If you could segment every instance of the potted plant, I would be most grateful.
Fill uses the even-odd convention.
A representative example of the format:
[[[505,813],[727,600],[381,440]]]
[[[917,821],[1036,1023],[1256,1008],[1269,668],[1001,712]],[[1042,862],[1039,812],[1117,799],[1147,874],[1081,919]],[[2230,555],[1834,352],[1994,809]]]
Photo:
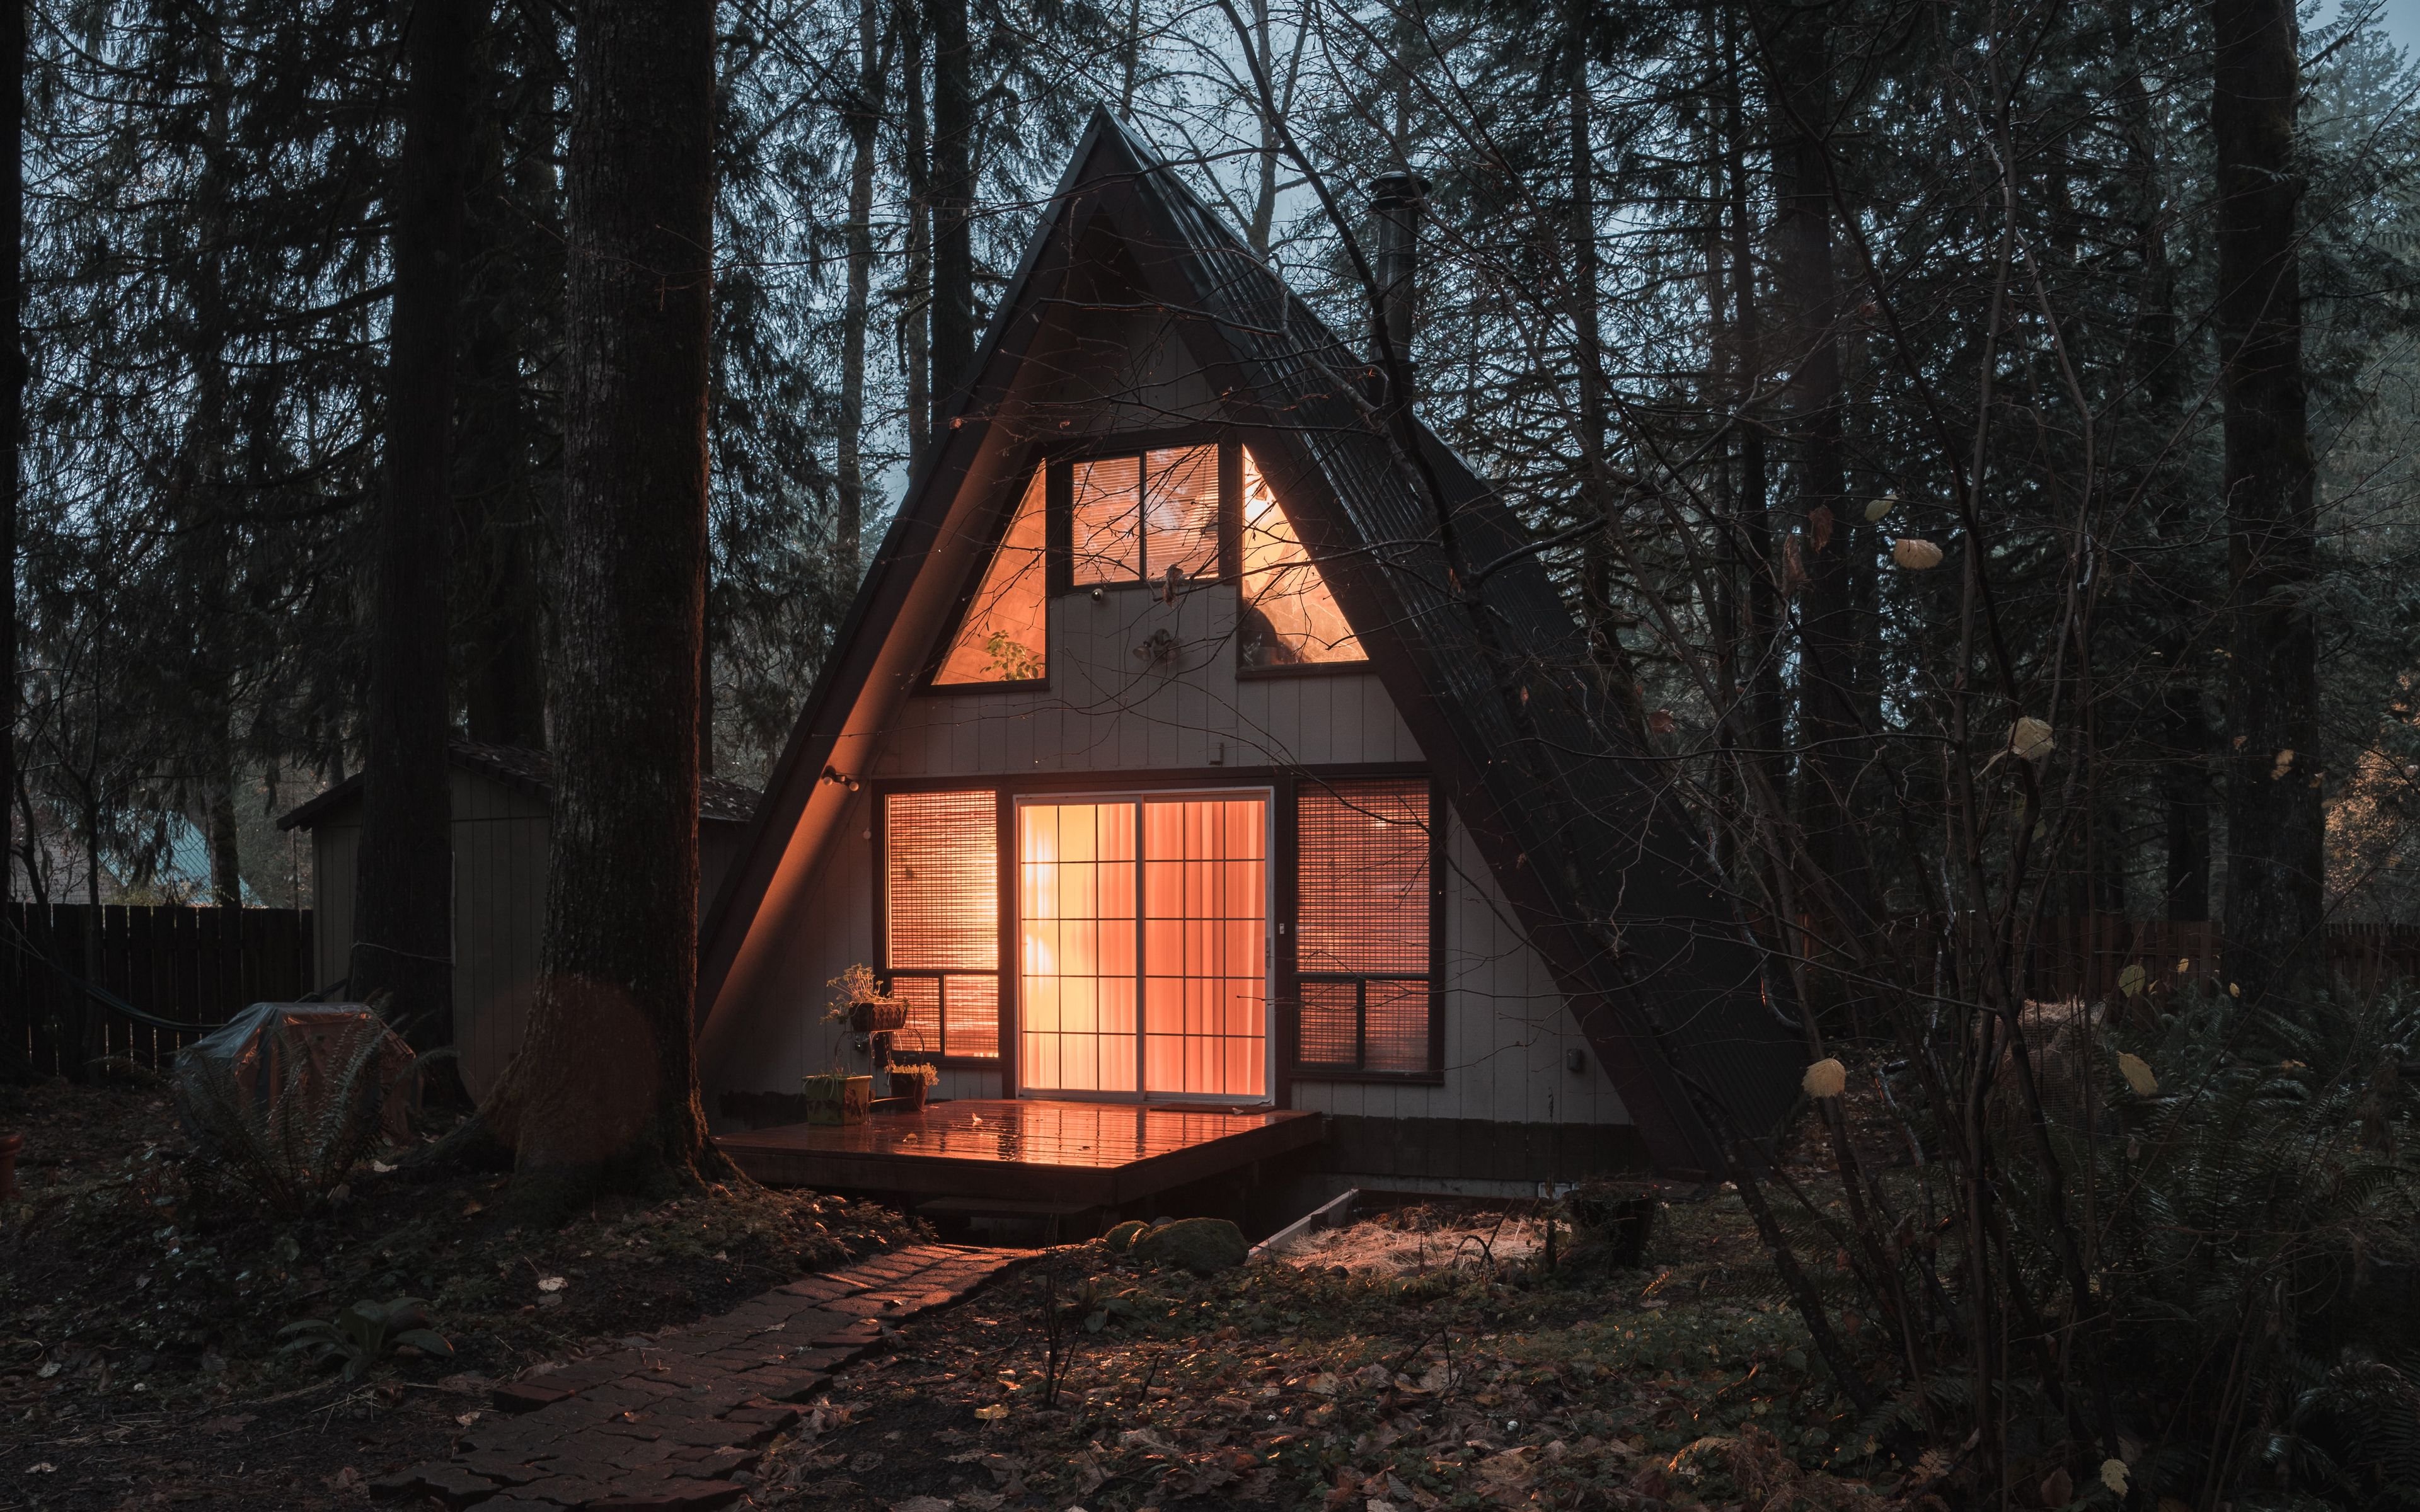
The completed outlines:
[[[811,1073],[803,1078],[803,1088],[807,1099],[806,1120],[809,1124],[853,1125],[865,1123],[870,1118],[872,1077],[836,1069],[826,1073]]]
[[[923,1109],[931,1088],[938,1080],[939,1069],[928,1062],[893,1062],[889,1069],[889,1089],[891,1098],[904,1100],[906,1106],[902,1111],[914,1112]]]
[[[803,1079],[808,1123],[846,1126],[867,1122],[872,1104],[872,1076],[852,1073],[843,1059],[847,1042],[845,1037],[834,1042],[832,1068],[827,1072],[808,1075]],[[828,984],[832,995],[824,1016],[825,1022],[855,1028],[861,1016],[870,1020],[887,1010],[896,1010],[904,1019],[904,1007],[892,997],[870,968],[861,963],[852,964]]]

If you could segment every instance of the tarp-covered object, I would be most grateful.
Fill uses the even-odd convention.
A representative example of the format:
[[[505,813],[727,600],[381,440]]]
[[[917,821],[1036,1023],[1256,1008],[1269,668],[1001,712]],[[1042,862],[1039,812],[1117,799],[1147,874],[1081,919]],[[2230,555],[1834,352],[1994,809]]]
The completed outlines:
[[[223,1140],[230,1114],[296,1164],[316,1170],[373,1115],[380,1132],[397,1141],[410,1138],[410,1117],[418,1088],[413,1053],[366,1004],[265,1003],[253,1004],[223,1026],[178,1053],[175,1082],[180,1117],[189,1134],[205,1148]]]

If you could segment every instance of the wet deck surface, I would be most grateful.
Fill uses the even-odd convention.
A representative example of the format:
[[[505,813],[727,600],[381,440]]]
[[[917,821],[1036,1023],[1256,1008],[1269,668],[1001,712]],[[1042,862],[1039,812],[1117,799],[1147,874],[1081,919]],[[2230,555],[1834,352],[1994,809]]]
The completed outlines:
[[[1325,1135],[1321,1115],[1296,1110],[1230,1111],[1182,1106],[1016,1099],[937,1102],[917,1114],[876,1113],[867,1123],[849,1126],[791,1125],[721,1136],[717,1142],[750,1176],[768,1184],[864,1188],[909,1193],[1110,1205],[1163,1191],[1316,1143]]]

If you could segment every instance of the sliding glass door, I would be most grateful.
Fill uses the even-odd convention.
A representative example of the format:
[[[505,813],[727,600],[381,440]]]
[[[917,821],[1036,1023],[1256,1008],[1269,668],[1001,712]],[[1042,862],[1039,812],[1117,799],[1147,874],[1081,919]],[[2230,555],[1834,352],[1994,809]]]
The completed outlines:
[[[1268,797],[1264,792],[1020,800],[1017,810],[1020,962],[1020,1084],[1027,1091],[1145,1098],[1262,1098],[1267,1095]]]

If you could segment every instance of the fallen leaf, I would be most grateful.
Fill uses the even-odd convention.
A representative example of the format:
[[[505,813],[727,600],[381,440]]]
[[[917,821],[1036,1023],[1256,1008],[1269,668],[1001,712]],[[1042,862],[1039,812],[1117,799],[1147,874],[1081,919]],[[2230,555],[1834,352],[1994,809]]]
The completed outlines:
[[[541,1277],[537,1283],[537,1288],[543,1293],[555,1293],[563,1291],[567,1286],[566,1278],[559,1275]]]
[[[1005,1418],[1008,1414],[1008,1409],[1005,1403],[993,1403],[975,1409],[974,1414],[977,1419],[987,1422],[996,1422]]]
[[[2106,1489],[2122,1496],[2127,1491],[2129,1481],[2129,1469],[2122,1460],[2112,1458],[2104,1460],[2100,1469],[2100,1479]]]
[[[2118,1057],[2118,1069],[2131,1088],[2137,1096],[2149,1097],[2158,1093],[2158,1084],[2155,1074],[2146,1061],[2132,1053],[2123,1053]]]
[[[2276,752],[2270,776],[2273,780],[2281,779],[2291,771],[2296,756],[2296,751],[2291,748],[2284,748]]]
[[[1846,1078],[1845,1067],[1838,1059],[1828,1057],[1809,1065],[1802,1076],[1802,1088],[1811,1097],[1825,1098],[1841,1096],[1845,1089]]]

